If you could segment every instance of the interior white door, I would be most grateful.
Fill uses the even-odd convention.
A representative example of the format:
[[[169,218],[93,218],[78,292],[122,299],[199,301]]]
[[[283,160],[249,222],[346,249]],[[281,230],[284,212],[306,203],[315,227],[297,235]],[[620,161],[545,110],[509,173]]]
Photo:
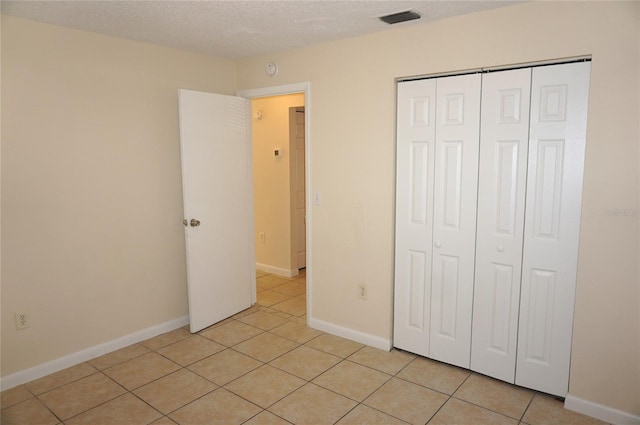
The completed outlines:
[[[476,251],[476,263],[473,310],[471,369],[487,375],[513,383],[515,379],[515,371],[521,274],[529,126],[529,114],[531,75],[531,68],[490,73],[483,76],[482,87],[482,105]]]
[[[184,210],[186,221],[185,231],[187,260],[188,294],[191,332],[196,332],[251,306],[255,287],[255,267],[253,233],[252,171],[250,129],[250,108],[248,99],[187,90],[179,90],[180,131]]]
[[[517,353],[516,384],[564,397],[568,390],[569,368],[577,267],[588,97],[590,63],[584,62],[533,68],[532,79],[529,156],[526,203],[518,348]]]
[[[433,260],[432,269],[430,351],[432,358],[466,368],[470,366],[471,329],[475,251],[479,137],[481,74],[437,78],[436,134],[435,145],[435,179],[433,225]]]
[[[295,225],[296,229],[295,235],[296,243],[296,261],[298,269],[306,267],[306,214],[305,163],[306,159],[305,148],[305,118],[304,107],[293,108],[293,117],[289,116],[292,124],[292,141],[295,146],[295,158],[293,182],[295,186],[294,190],[295,194],[295,213],[296,221]]]
[[[399,348],[425,356],[429,356],[430,307],[432,243],[435,125],[436,79],[401,82],[397,87],[396,210],[395,285],[394,308],[394,345]]]

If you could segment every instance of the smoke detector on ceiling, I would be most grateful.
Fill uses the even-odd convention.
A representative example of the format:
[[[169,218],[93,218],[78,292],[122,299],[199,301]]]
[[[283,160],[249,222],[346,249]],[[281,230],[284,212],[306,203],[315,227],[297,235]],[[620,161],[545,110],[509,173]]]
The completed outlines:
[[[414,11],[411,10],[379,17],[380,20],[388,24],[394,24],[422,18],[421,15]]]
[[[268,76],[273,77],[278,74],[278,66],[275,62],[271,62],[267,64],[265,68],[265,72]]]

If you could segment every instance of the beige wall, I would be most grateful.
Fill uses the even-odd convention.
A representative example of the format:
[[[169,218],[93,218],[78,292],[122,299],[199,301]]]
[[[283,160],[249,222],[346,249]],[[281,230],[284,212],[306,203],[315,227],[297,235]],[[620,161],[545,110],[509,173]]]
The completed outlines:
[[[640,414],[640,316],[638,224],[639,176],[639,42],[640,4],[636,2],[533,2],[382,33],[239,61],[238,86],[245,89],[307,81],[311,82],[311,192],[322,191],[322,205],[312,207],[312,237],[311,304],[314,318],[383,338],[392,338],[394,215],[394,151],[395,77],[399,77],[587,55],[593,56],[591,79],[588,132],[579,263],[570,385],[571,395],[631,413]],[[360,280],[368,284],[368,301],[357,300],[355,288]],[[280,71],[274,79],[264,75],[266,62],[276,60]],[[624,216],[607,215],[604,211],[616,208],[637,212]]]
[[[187,303],[178,122],[177,91],[180,87],[233,95],[236,88],[236,64],[229,61],[2,16],[2,317],[2,376],[61,357],[188,314]],[[14,328],[13,312],[24,311],[31,313],[32,328],[18,332]]]
[[[639,195],[639,39],[640,5],[636,2],[533,2],[515,6],[247,60],[233,62],[5,17],[2,21],[2,317],[2,376],[187,314],[176,91],[180,87],[230,94],[238,87],[244,89],[311,81],[311,190],[322,192],[322,204],[312,209],[312,308],[316,318],[386,339],[392,337],[395,77],[593,54],[583,208],[570,389],[572,395],[640,415],[639,214],[606,215],[608,209],[637,211]],[[13,330],[13,311],[28,311],[32,314],[33,328],[20,332]],[[276,59],[280,72],[274,79],[264,75],[264,64]],[[368,286],[368,301],[356,299],[356,285],[363,280]]]
[[[252,130],[254,177],[254,196],[256,263],[291,271],[297,268],[292,262],[291,207],[290,185],[291,179],[290,160],[292,153],[289,144],[289,107],[304,106],[304,94],[293,94],[291,95],[267,97],[252,100]],[[277,148],[283,149],[283,155],[279,158],[274,158],[273,150]],[[261,242],[259,236],[261,232],[265,232],[265,242]],[[262,119],[256,119],[256,113],[259,109],[262,113]]]

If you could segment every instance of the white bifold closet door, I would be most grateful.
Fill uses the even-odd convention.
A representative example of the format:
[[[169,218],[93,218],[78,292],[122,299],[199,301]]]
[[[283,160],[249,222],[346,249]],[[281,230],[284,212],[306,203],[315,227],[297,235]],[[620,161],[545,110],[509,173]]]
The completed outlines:
[[[480,74],[475,74],[405,82],[398,85],[397,168],[396,219],[396,253],[394,315],[394,343],[399,348],[468,368],[470,359],[470,343],[474,269],[480,96]]]
[[[590,63],[585,62],[533,68],[532,75],[531,107],[528,168],[518,340],[516,376],[516,384],[548,393],[564,396],[568,390],[570,356],[577,268],[586,131]]]
[[[394,340],[397,346],[412,352],[428,356],[430,343],[429,334],[430,326],[432,243],[434,168],[436,79],[428,79],[398,83],[397,104],[397,150],[396,181],[397,187],[403,189],[396,192],[396,221],[394,321]]]
[[[478,170],[480,105],[481,74],[472,74],[440,78],[436,82],[436,117],[433,231],[433,249],[431,295],[430,357],[459,366],[468,368],[470,363],[471,329],[474,273]]]
[[[471,369],[496,378],[540,391],[563,396],[567,394],[578,249],[590,63],[575,63],[492,73],[483,77],[477,244],[472,339]]]
[[[531,68],[490,73],[483,76],[479,182],[478,189],[478,204],[475,288],[474,292],[471,365],[472,370],[513,383],[515,378],[523,236],[529,129],[529,112],[531,81]]]
[[[568,386],[580,221],[590,63],[582,62],[440,78],[398,83],[398,110],[394,346],[444,362],[471,369],[502,380],[555,395],[566,396]]]

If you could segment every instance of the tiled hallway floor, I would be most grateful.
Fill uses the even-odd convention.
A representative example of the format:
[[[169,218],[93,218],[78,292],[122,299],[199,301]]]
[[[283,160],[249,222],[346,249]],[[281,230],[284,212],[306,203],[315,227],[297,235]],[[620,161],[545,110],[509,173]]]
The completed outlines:
[[[237,424],[408,424],[595,424],[601,422],[563,409],[562,404],[549,397],[460,369],[397,350],[385,352],[309,328],[305,324],[305,276],[289,279],[258,273],[258,304],[244,312],[193,335],[184,327],[9,390],[2,393],[2,425],[95,425],[178,424],[182,425]]]

